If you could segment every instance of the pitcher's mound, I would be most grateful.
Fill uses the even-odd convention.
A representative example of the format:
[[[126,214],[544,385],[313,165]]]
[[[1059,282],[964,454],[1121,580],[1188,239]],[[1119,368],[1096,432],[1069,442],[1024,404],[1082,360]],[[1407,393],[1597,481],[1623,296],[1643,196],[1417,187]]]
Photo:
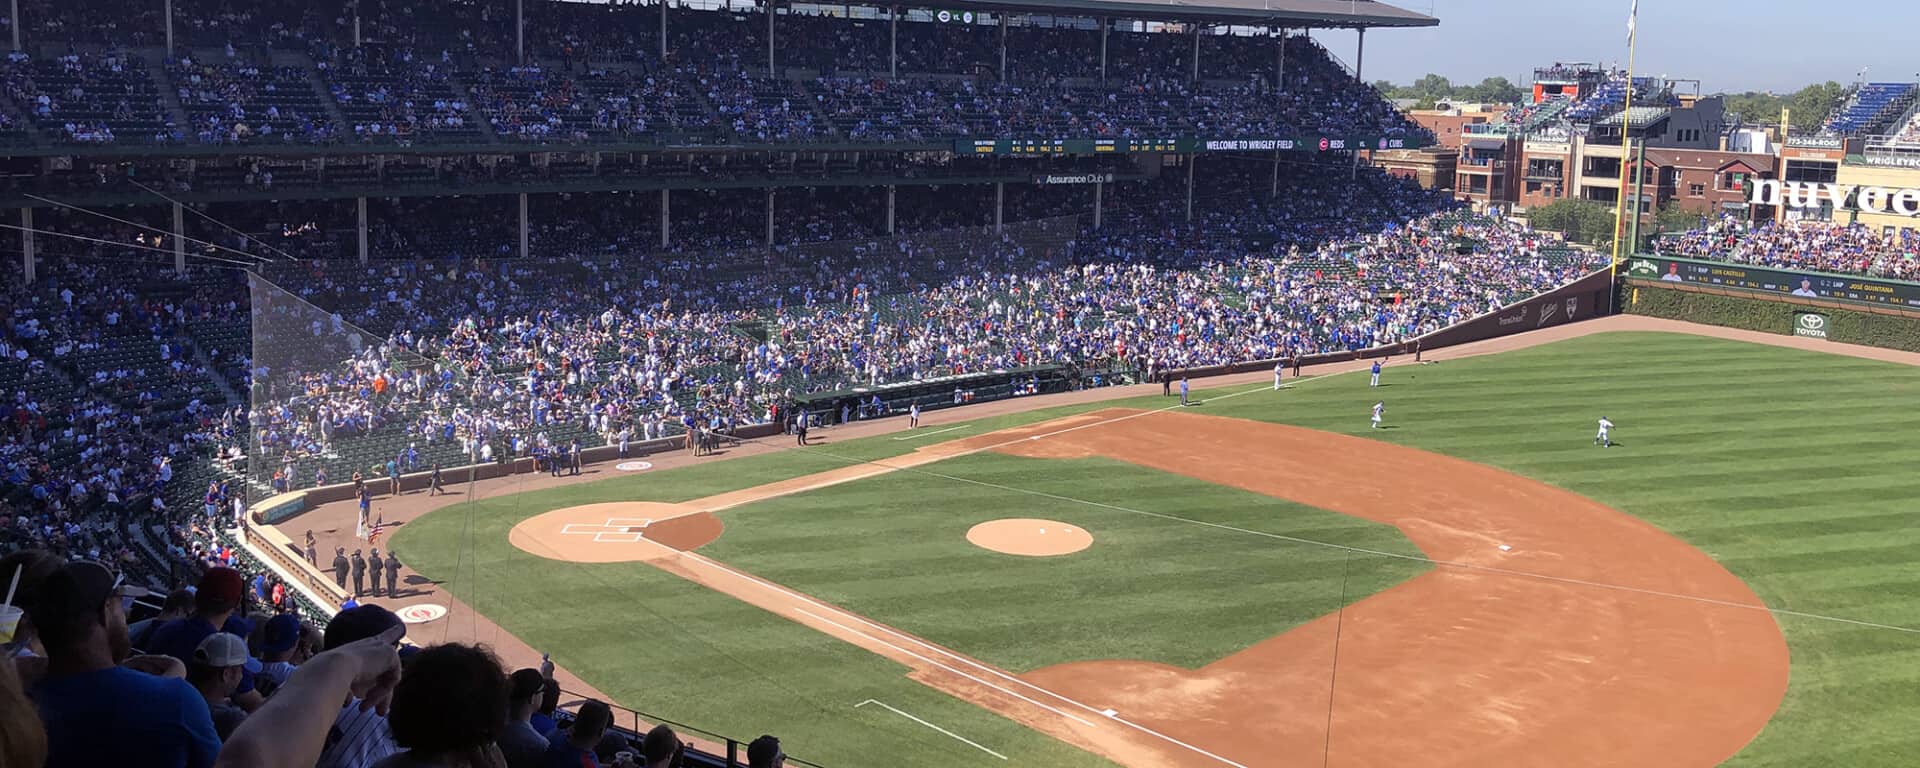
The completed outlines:
[[[1033,519],[1002,519],[979,524],[971,528],[966,535],[969,542],[986,549],[1007,554],[1026,556],[1052,556],[1070,554],[1086,549],[1094,542],[1091,534],[1083,529],[1056,521]]]

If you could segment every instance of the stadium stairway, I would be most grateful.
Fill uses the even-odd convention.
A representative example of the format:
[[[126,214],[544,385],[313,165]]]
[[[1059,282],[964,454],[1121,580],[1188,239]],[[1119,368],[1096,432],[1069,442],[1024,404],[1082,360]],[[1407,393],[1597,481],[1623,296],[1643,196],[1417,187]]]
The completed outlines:
[[[146,68],[149,78],[153,81],[159,101],[172,125],[177,126],[180,131],[191,133],[193,125],[183,104],[180,102],[175,84],[171,82],[167,69],[162,61],[160,66],[151,63]]]
[[[322,97],[318,101],[323,107],[327,116],[333,124],[340,127],[344,135],[351,135],[350,130],[352,126],[334,98],[332,98],[330,89],[325,77],[311,58],[303,54],[297,60],[289,65],[297,66],[305,72],[307,81],[314,92]]]
[[[463,78],[456,75],[449,75],[446,83],[456,98],[468,104],[471,118],[468,122],[476,127],[486,143],[497,143],[501,140],[486,115],[480,108],[479,101]]]

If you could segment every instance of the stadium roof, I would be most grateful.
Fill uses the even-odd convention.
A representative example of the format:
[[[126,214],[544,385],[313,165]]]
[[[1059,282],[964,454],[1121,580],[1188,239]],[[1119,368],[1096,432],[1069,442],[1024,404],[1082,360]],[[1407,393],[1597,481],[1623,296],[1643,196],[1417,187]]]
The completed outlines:
[[[1269,22],[1295,27],[1339,28],[1376,27],[1425,27],[1438,25],[1439,19],[1373,0],[949,0],[952,8],[1057,15],[1106,16],[1131,19],[1171,21],[1199,21],[1255,25]]]

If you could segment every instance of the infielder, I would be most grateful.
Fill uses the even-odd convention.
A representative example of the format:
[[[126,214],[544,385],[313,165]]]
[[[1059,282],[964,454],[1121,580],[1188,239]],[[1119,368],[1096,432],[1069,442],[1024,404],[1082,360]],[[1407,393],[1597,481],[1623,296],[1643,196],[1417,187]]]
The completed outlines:
[[[1384,410],[1384,401],[1379,401],[1372,407],[1371,424],[1370,429],[1376,429],[1380,428],[1381,423]]]
[[[1378,387],[1383,366],[1381,362],[1377,360],[1371,365],[1370,387]]]
[[[1615,425],[1603,416],[1598,420],[1598,432],[1594,441],[1596,445],[1601,445],[1606,448],[1611,446],[1610,435],[1610,431]]]

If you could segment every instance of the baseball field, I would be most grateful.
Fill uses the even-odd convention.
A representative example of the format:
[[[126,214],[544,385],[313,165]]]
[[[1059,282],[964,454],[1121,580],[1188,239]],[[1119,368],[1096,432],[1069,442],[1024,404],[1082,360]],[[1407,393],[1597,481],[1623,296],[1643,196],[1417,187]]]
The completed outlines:
[[[457,503],[402,526],[391,545],[409,566],[622,704],[738,737],[777,733],[792,755],[823,765],[1590,765],[1897,766],[1920,748],[1920,439],[1920,368],[1677,333],[1598,333],[1502,354],[1417,365],[1396,359],[1376,389],[1359,373],[1197,391],[1193,408],[1156,396],[979,419],[814,446]],[[1618,424],[1611,449],[1592,443],[1601,416]],[[1385,402],[1384,429],[1370,429],[1368,410]]]

